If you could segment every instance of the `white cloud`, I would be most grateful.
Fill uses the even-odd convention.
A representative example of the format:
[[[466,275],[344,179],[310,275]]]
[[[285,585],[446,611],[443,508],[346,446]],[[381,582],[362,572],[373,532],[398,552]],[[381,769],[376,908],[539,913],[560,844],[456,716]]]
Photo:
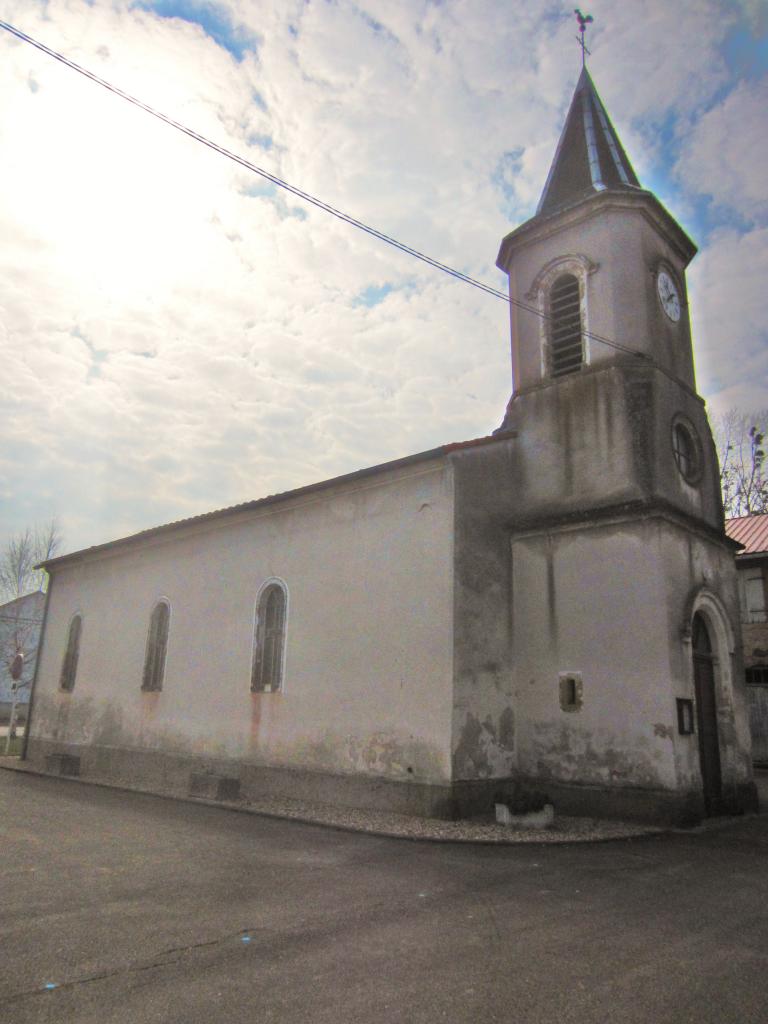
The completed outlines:
[[[486,432],[499,424],[509,391],[508,317],[503,303],[467,288],[299,201],[124,103],[26,45],[0,33],[0,87],[7,98],[0,134],[4,186],[0,200],[0,337],[4,376],[14,384],[0,408],[2,532],[59,512],[70,547],[88,543]],[[572,15],[556,4],[408,0],[316,2],[231,0],[232,21],[258,42],[240,62],[189,21],[160,17],[122,0],[0,0],[2,17],[215,141],[415,247],[503,288],[493,263],[502,235],[534,211],[579,66]],[[727,73],[716,49],[735,16],[717,3],[596,0],[593,67],[603,97],[640,171],[659,159],[658,125],[672,116],[711,169],[716,202],[726,188],[741,217],[755,202],[753,183],[734,187],[716,161],[717,114],[705,114]],[[694,299],[714,322],[722,319],[727,260],[760,262],[766,239],[723,231],[699,257]],[[700,328],[709,391],[738,386],[739,360],[719,348],[719,333]],[[761,113],[737,87],[731,93],[744,140]],[[391,288],[377,304],[360,301],[368,287]],[[733,343],[751,360],[749,330]],[[685,170],[687,188],[700,186]]]
[[[766,169],[768,165],[768,78],[754,83],[742,83],[696,121],[684,143],[675,169],[689,188],[712,198],[717,205],[725,206],[751,220],[765,217],[768,212],[768,190],[766,186]]]
[[[723,231],[716,236],[706,251],[699,255],[689,275],[699,390],[710,398],[710,407],[720,414],[733,406],[747,412],[764,408],[768,391],[768,324],[765,317],[765,291],[768,278],[768,229],[761,228],[742,235],[732,230]]]

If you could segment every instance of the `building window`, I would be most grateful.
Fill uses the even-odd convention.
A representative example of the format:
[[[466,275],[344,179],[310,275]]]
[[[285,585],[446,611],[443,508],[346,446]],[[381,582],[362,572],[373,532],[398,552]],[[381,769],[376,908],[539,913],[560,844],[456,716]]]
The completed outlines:
[[[550,339],[550,370],[553,377],[564,375],[578,371],[583,363],[583,350],[580,291],[578,279],[573,274],[563,274],[553,282],[549,295]]]
[[[768,665],[757,665],[746,669],[746,683],[749,685],[768,685]]]
[[[679,418],[673,422],[672,433],[672,449],[676,465],[683,478],[689,483],[694,483],[699,479],[701,468],[701,461],[699,455],[699,445],[693,428]]]
[[[746,603],[746,622],[751,623],[761,623],[766,621],[766,599],[764,582],[762,574],[757,575],[751,575],[746,578],[744,584]]]
[[[66,649],[62,665],[60,679],[60,689],[71,693],[74,688],[79,656],[80,639],[82,628],[82,617],[78,614],[71,619]]]
[[[281,582],[273,581],[264,587],[258,601],[255,622],[251,690],[255,692],[275,692],[280,690],[282,686],[286,619],[286,590]]]
[[[170,614],[170,608],[167,601],[161,600],[155,606],[151,614],[142,682],[142,690],[155,692],[162,690],[167,650]]]

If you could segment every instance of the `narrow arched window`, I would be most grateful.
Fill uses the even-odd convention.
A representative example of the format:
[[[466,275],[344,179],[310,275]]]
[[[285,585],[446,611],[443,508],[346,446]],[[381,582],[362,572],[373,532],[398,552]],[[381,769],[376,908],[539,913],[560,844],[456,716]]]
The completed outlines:
[[[576,372],[581,368],[583,361],[583,351],[580,292],[578,279],[573,274],[562,274],[552,284],[549,295],[550,357],[550,369],[552,377]]]
[[[253,692],[274,692],[281,689],[282,683],[286,614],[286,593],[282,585],[276,582],[268,584],[262,592],[258,602],[254,634],[254,643],[251,688]]]
[[[161,600],[155,606],[152,612],[147,640],[142,686],[143,691],[162,691],[168,640],[170,609],[167,601]]]
[[[69,630],[67,644],[60,675],[60,690],[70,692],[74,689],[79,655],[80,638],[82,629],[82,617],[78,614],[71,619]]]

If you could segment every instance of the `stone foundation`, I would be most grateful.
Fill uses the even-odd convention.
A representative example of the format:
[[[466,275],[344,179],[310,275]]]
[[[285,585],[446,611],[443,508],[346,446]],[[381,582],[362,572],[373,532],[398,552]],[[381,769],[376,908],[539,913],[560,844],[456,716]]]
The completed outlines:
[[[391,780],[373,776],[347,775],[260,765],[232,760],[186,756],[152,750],[81,746],[30,737],[26,761],[35,769],[50,774],[77,776],[89,781],[183,798],[192,797],[237,803],[269,798],[286,799],[449,820],[455,820],[492,812],[496,799],[514,802],[531,794],[544,796],[555,805],[556,814],[613,819],[660,825],[690,826],[705,817],[701,794],[624,787],[606,788],[559,783],[531,778],[475,780],[459,780],[445,785]],[[735,814],[758,810],[756,788],[752,782],[725,789],[722,814]]]
[[[687,827],[699,822],[706,816],[702,793],[628,787],[603,787],[555,782],[533,778],[518,778],[504,780],[458,781],[453,783],[452,790],[455,817],[467,817],[492,810],[495,796],[505,803],[528,793],[539,794],[554,805],[556,814],[578,817],[590,817],[664,826]],[[722,814],[738,814],[757,810],[757,799],[754,785],[750,783],[727,795],[723,802]]]
[[[152,750],[86,746],[39,739],[32,736],[29,741],[26,760],[34,769],[53,774],[63,773],[48,766],[61,763],[62,758],[79,758],[80,779],[171,796],[245,802],[268,798],[287,799],[450,820],[455,817],[450,785],[401,782],[370,776],[334,774],[317,771],[268,766],[234,760],[188,756]]]

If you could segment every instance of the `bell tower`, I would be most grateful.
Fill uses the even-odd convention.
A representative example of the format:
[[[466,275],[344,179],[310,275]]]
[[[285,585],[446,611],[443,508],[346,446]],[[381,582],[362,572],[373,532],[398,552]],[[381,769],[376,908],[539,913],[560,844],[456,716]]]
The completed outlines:
[[[535,216],[504,237],[496,263],[510,278],[513,391],[502,428],[523,430],[543,441],[549,427],[549,444],[561,448],[560,487],[553,464],[547,503],[561,498],[570,512],[579,507],[630,501],[664,501],[722,531],[717,464],[702,400],[696,394],[685,272],[697,249],[694,244],[659,201],[641,185],[585,66],[579,79]]]
[[[732,545],[725,536],[717,459],[702,399],[696,391],[685,272],[697,248],[656,197],[641,185],[585,66],[580,75],[536,214],[503,238],[496,264],[508,274],[511,313],[513,389],[495,449],[472,455],[488,462],[484,499],[509,547],[508,579],[497,590],[509,594],[507,698],[515,720],[515,781],[547,793],[566,813],[601,813],[681,821],[709,813],[754,806],[740,654],[739,616]],[[491,581],[501,561],[501,543],[490,549],[491,528],[476,526],[482,503],[466,501],[476,547],[455,605],[469,623],[480,622],[492,603]],[[702,746],[693,718],[700,702],[694,634],[703,619],[710,641],[708,747]],[[457,659],[457,708],[477,707],[476,719],[484,721],[479,670],[460,649]],[[500,628],[473,643],[486,662]]]
[[[631,357],[655,364],[692,390],[695,386],[684,272],[697,248],[652,193],[642,189],[586,68],[582,70],[535,217],[504,237],[496,264],[510,276],[510,296],[523,305],[512,305],[513,375],[516,393],[565,374]]]

